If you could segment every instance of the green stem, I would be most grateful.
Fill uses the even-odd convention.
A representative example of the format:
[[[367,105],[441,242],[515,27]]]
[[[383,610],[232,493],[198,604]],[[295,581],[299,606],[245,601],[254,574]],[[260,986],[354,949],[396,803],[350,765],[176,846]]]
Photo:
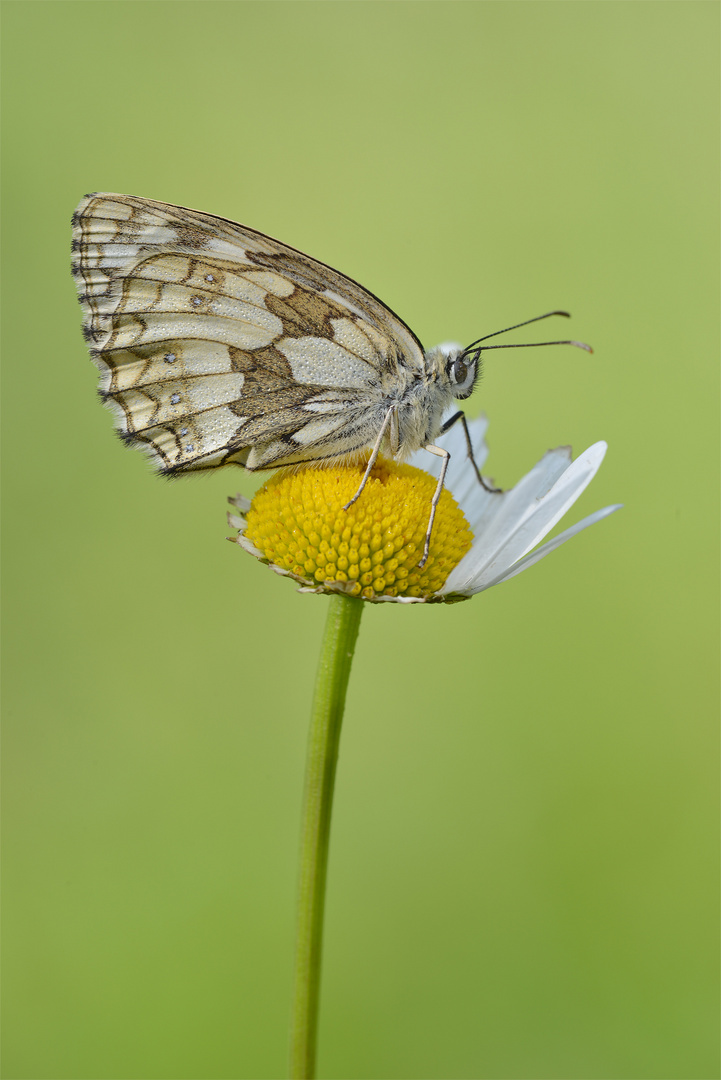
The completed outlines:
[[[292,1020],[290,1074],[292,1080],[310,1080],[314,1078],[325,888],[332,804],[341,725],[350,670],[364,602],[342,594],[330,596],[327,618],[316,680],[307,755],[301,842],[294,999]]]

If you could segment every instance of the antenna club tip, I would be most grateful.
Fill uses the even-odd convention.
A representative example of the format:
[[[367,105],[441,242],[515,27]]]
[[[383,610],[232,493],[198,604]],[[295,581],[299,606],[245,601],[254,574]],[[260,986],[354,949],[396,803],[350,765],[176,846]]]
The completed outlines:
[[[570,341],[569,343],[586,351],[589,353],[593,354],[594,351],[592,347],[586,343],[578,341]]]
[[[571,317],[570,313],[564,310],[555,310],[550,313],[550,315],[557,315],[569,318]]]

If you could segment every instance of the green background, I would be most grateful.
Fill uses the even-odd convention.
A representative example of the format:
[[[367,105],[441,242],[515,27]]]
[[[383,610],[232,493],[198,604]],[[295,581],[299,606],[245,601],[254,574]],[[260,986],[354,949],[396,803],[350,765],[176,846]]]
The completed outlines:
[[[716,992],[717,200],[718,5],[704,2],[265,3],[9,2],[4,3],[5,749],[5,1078],[276,1078],[286,1070],[298,826],[307,717],[326,599],[302,595],[226,541],[225,496],[255,483],[238,469],[167,485],[113,437],[111,418],[98,404],[69,271],[69,215],[86,190],[120,191],[187,205],[243,221],[353,275],[394,307],[426,343],[471,339],[559,305],[573,311],[572,333],[596,347],[487,353],[484,380],[469,409],[490,414],[490,475],[510,486],[552,445],[610,442],[605,466],[564,524],[613,501],[626,508],[512,582],[452,608],[369,607],[364,615],[342,740],[329,881],[319,1069],[323,1078],[716,1078]]]

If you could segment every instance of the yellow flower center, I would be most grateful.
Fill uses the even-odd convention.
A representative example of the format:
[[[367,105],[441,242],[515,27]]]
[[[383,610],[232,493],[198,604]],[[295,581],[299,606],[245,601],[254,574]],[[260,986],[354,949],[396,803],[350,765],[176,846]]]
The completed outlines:
[[[430,597],[440,589],[452,569],[471,547],[472,534],[460,509],[448,490],[442,491],[431,539],[429,556],[423,568],[419,569],[436,481],[418,468],[378,459],[359,499],[346,511],[342,510],[358,490],[365,465],[306,469],[276,474],[256,493],[247,516],[246,536],[268,561],[315,585],[327,585],[370,600],[380,596]]]

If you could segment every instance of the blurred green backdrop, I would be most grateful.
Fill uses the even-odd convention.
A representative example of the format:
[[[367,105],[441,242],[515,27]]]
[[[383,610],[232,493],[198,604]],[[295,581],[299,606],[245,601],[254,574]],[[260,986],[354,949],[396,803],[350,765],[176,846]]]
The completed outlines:
[[[426,342],[472,338],[559,305],[573,311],[572,333],[594,344],[593,358],[570,349],[488,354],[485,379],[470,408],[490,414],[490,474],[508,487],[551,445],[609,440],[607,463],[566,524],[611,501],[626,508],[516,580],[455,608],[371,608],[365,612],[343,734],[330,865],[319,1075],[359,1078],[716,1078],[717,311],[718,5],[704,2],[3,3],[5,315],[5,1078],[276,1078],[286,1069],[298,817],[309,701],[326,600],[302,595],[226,542],[225,495],[254,486],[239,470],[166,485],[111,435],[111,417],[98,404],[69,271],[69,217],[85,191],[116,190],[196,207],[264,230],[353,275],[392,305]]]

